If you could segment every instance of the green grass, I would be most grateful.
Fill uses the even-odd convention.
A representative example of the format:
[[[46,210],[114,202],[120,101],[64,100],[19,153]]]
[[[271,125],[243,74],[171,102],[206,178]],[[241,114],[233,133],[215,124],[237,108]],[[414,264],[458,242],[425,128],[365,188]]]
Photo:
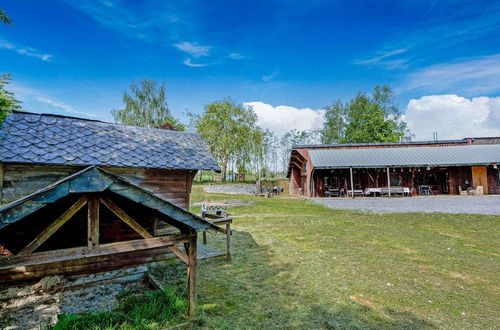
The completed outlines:
[[[55,330],[70,329],[158,329],[167,327],[185,320],[186,300],[179,298],[175,290],[171,288],[167,288],[163,291],[153,291],[140,294],[124,294],[119,298],[120,302],[118,307],[111,311],[92,313],[59,315],[57,324],[51,328]]]
[[[199,280],[200,303],[215,306],[208,311],[203,311],[203,322],[198,326],[208,328],[428,328],[496,328],[499,323],[500,290],[498,278],[500,271],[499,227],[500,216],[433,214],[394,214],[380,215],[351,211],[331,210],[302,199],[270,199],[239,195],[238,199],[255,201],[253,205],[229,209],[234,217],[234,256],[232,262],[212,260],[200,263]],[[194,190],[193,201],[227,199],[227,195],[205,194],[198,185]],[[209,243],[224,249],[224,236],[210,236]]]
[[[197,318],[180,328],[229,329],[307,328],[402,329],[441,328],[465,329],[478,328],[498,328],[500,311],[500,288],[499,284],[500,264],[500,216],[433,214],[393,214],[379,215],[353,211],[331,210],[303,199],[270,198],[203,193],[201,185],[195,185],[191,201],[234,199],[256,202],[251,205],[229,209],[234,218],[234,253],[231,263],[224,259],[201,261],[199,265],[199,310]],[[171,315],[162,313],[161,308],[148,311],[149,301],[135,300],[131,312],[125,313],[122,306],[111,314],[101,313],[93,318],[86,315],[72,328],[158,328],[187,322],[181,315],[180,309]],[[185,267],[179,263],[158,268],[155,274],[171,287],[182,290],[180,296],[185,297]],[[220,235],[208,235],[210,245],[224,250],[226,237]],[[113,323],[113,318],[122,312],[132,319],[121,319],[120,323]],[[193,207],[192,212],[199,212],[199,207]]]

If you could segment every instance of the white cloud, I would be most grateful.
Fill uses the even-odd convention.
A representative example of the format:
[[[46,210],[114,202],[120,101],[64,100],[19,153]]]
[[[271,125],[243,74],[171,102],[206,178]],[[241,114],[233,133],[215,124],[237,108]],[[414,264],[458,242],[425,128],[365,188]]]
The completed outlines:
[[[286,106],[282,105],[274,107],[272,105],[261,102],[246,102],[243,104],[246,108],[252,106],[258,118],[258,124],[263,128],[267,128],[274,132],[277,136],[281,136],[288,131],[292,129],[303,130],[317,129],[322,127],[324,110],[314,110],[310,108],[298,108],[290,106]]]
[[[196,43],[185,42],[181,42],[181,43],[174,44],[173,46],[182,51],[186,52],[195,58],[201,57],[204,56],[208,56],[210,51],[212,47],[210,46],[205,46],[199,45]]]
[[[359,60],[354,61],[355,64],[362,65],[378,65],[386,67],[388,69],[403,69],[407,67],[407,59],[388,59],[403,53],[407,52],[408,48],[402,48],[389,51],[378,52],[375,57]]]
[[[232,53],[230,54],[229,55],[230,58],[238,60],[239,59],[243,59],[246,57],[238,53]]]
[[[184,59],[183,63],[188,66],[191,67],[204,67],[210,65],[209,63],[201,64],[203,63],[193,63],[189,58],[185,60]]]
[[[279,73],[278,71],[275,71],[271,73],[272,74],[262,76],[261,78],[264,82],[268,82],[272,80],[276,77],[277,77]]]
[[[473,95],[500,92],[500,54],[494,55],[469,59],[464,59],[460,62],[439,64],[427,67],[408,76],[407,80],[403,84],[402,91],[412,90],[412,91],[424,89],[431,92],[438,93],[445,93],[450,91]]]
[[[61,109],[66,112],[68,113],[87,116],[90,117],[99,117],[97,114],[84,112],[83,111],[79,111],[73,108],[73,107],[62,102],[47,98],[43,97],[36,97],[36,99],[40,102],[45,103],[57,108]]]
[[[433,132],[438,132],[438,139],[460,139],[466,137],[489,136],[500,136],[500,97],[478,97],[470,99],[455,95],[433,95],[421,97],[420,99],[413,99],[409,101],[405,116],[409,129],[415,136],[416,140],[432,140]]]
[[[1,48],[13,51],[26,56],[39,58],[43,61],[49,61],[52,57],[52,55],[41,53],[30,47],[21,47],[5,40],[1,39],[0,40],[0,48]]]

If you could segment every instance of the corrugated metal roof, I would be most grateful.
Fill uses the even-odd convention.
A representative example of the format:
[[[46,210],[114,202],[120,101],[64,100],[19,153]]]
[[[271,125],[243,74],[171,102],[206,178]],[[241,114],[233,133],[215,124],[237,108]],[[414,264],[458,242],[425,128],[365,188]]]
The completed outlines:
[[[421,141],[395,142],[391,142],[369,143],[356,143],[322,144],[313,144],[293,145],[291,149],[298,149],[327,148],[350,147],[354,147],[387,146],[395,146],[418,145],[424,145],[447,144],[465,144],[469,142],[466,140],[470,138],[463,138],[465,139],[445,140]]]
[[[492,163],[500,163],[500,145],[469,145],[465,146],[437,146],[433,147],[379,148],[345,149],[308,149],[312,163],[315,168],[346,168],[350,167],[365,168],[411,166],[449,166],[472,165],[489,165]]]
[[[90,165],[195,170],[209,170],[220,171],[219,166],[200,137],[195,133],[131,126],[78,118],[46,114],[39,114],[24,112],[12,112],[0,128],[0,162],[33,163],[71,165]]]

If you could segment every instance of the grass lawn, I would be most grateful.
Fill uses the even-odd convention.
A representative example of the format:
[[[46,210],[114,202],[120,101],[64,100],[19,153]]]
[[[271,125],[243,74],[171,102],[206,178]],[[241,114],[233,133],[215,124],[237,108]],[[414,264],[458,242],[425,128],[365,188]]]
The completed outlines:
[[[231,199],[254,201],[253,205],[233,208],[229,211],[234,217],[234,254],[232,262],[213,260],[200,262],[199,301],[202,309],[196,326],[210,328],[365,328],[496,328],[500,322],[500,246],[500,216],[431,214],[396,214],[380,215],[349,211],[331,210],[305,200],[277,198],[270,199],[247,196],[205,194],[199,185],[193,189],[192,201]],[[223,235],[209,236],[209,244],[223,248],[225,243]],[[199,207],[193,207],[192,211],[199,213]]]
[[[353,211],[328,209],[304,199],[274,198],[203,193],[201,185],[194,185],[192,201],[235,199],[255,202],[251,205],[231,208],[229,212],[234,216],[234,253],[231,263],[222,258],[199,262],[199,311],[195,320],[187,321],[178,307],[184,303],[153,293],[133,298],[134,304],[124,301],[116,311],[94,315],[84,315],[72,321],[72,315],[66,325],[56,329],[103,328],[129,329],[142,328],[160,328],[177,324],[179,328],[267,329],[272,328],[356,328],[360,329],[381,328],[385,329],[422,328],[497,328],[500,323],[500,251],[500,216],[432,214],[395,214],[379,215]],[[157,275],[179,294],[185,296],[185,266],[175,263],[157,268]],[[209,244],[223,250],[225,246],[225,235],[209,235]],[[152,306],[165,310],[164,316],[149,312]],[[193,207],[192,212],[199,213],[199,207]]]

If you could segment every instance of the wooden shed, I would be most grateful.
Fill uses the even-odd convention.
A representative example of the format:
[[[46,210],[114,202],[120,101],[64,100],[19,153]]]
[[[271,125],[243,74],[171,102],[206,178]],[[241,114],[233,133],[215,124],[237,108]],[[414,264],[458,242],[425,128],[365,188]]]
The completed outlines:
[[[21,198],[61,179],[92,165],[99,166],[168,199],[181,207],[188,208],[192,182],[197,171],[202,170],[221,171],[218,165],[199,136],[194,133],[130,126],[93,120],[49,114],[39,114],[15,111],[9,115],[0,128],[0,205]]]
[[[136,127],[58,115],[12,112],[0,128],[0,206],[0,255],[0,283],[4,282],[33,279],[56,274],[94,273],[162,260],[175,255],[188,266],[189,312],[194,313],[196,296],[197,233],[209,231],[223,232],[230,236],[230,229],[225,230],[188,211],[192,180],[198,170],[221,170],[197,134],[160,129]]]

